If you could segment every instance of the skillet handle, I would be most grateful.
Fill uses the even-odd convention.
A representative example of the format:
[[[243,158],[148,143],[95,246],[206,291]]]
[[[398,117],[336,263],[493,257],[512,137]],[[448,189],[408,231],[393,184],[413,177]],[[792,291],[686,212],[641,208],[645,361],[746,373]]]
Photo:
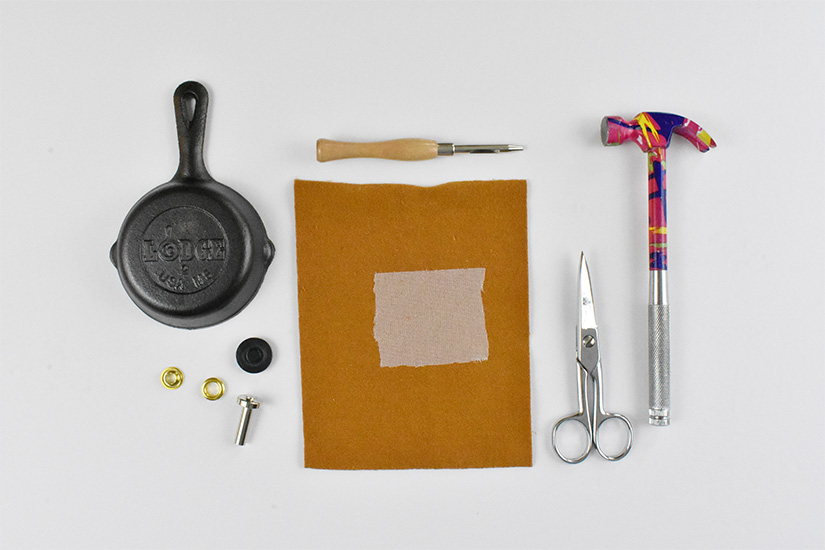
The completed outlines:
[[[212,180],[205,166],[203,155],[203,146],[206,127],[206,121],[208,102],[208,93],[203,85],[194,81],[189,81],[181,84],[174,93],[174,105],[180,155],[179,167],[173,179],[192,182]]]

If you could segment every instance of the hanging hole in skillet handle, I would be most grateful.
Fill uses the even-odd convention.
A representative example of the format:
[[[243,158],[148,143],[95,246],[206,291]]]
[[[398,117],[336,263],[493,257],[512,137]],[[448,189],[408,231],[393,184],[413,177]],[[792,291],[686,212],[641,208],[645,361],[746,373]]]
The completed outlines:
[[[187,93],[182,99],[183,102],[182,107],[183,115],[183,119],[187,126],[189,126],[194,118],[195,111],[197,104],[197,97],[191,93]]]
[[[178,86],[173,96],[180,155],[180,161],[178,169],[173,179],[184,181],[211,181],[212,179],[205,166],[203,154],[208,103],[208,93],[205,87],[197,81],[187,81]]]
[[[553,449],[559,457],[565,462],[569,464],[577,464],[583,461],[589,454],[592,446],[592,442],[587,425],[581,420],[584,416],[571,416],[560,419],[554,426],[551,436]],[[562,448],[568,450],[576,451],[578,449],[584,449],[578,454],[573,453],[567,454],[562,452]]]
[[[616,461],[625,457],[630,451],[632,444],[632,428],[630,422],[623,415],[611,415],[603,419],[598,426],[595,436],[597,450],[602,457],[611,461]]]

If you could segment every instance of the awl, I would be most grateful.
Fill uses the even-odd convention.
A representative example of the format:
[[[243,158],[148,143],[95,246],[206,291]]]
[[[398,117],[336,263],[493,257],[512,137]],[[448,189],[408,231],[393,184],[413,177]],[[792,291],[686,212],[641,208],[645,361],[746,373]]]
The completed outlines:
[[[316,158],[320,162],[349,158],[377,158],[393,160],[412,161],[432,159],[438,156],[451,156],[457,153],[499,153],[517,151],[523,151],[523,147],[519,145],[457,145],[450,143],[439,143],[433,140],[410,138],[376,142],[347,142],[319,139],[316,144]]]

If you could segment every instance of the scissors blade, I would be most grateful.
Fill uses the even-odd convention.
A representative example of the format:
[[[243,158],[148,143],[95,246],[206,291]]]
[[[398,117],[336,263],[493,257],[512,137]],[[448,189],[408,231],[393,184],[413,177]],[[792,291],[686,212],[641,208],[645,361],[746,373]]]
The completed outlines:
[[[578,286],[579,302],[579,332],[589,329],[596,329],[597,327],[589,269],[587,263],[584,253],[582,251],[580,262],[580,270]]]
[[[599,359],[598,331],[595,316],[595,310],[588,266],[584,255],[582,252],[580,264],[580,273],[578,286],[579,296],[579,321],[577,329],[577,357],[579,366],[587,371],[590,376],[595,380],[598,375]]]

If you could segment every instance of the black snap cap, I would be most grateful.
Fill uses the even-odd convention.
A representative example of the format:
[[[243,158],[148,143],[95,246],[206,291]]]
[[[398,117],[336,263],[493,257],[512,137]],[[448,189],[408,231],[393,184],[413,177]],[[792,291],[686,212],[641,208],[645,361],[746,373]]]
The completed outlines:
[[[238,346],[236,353],[236,359],[239,366],[245,371],[249,373],[259,373],[265,370],[269,365],[272,359],[272,350],[269,344],[264,340],[260,338],[253,337],[245,340]]]

